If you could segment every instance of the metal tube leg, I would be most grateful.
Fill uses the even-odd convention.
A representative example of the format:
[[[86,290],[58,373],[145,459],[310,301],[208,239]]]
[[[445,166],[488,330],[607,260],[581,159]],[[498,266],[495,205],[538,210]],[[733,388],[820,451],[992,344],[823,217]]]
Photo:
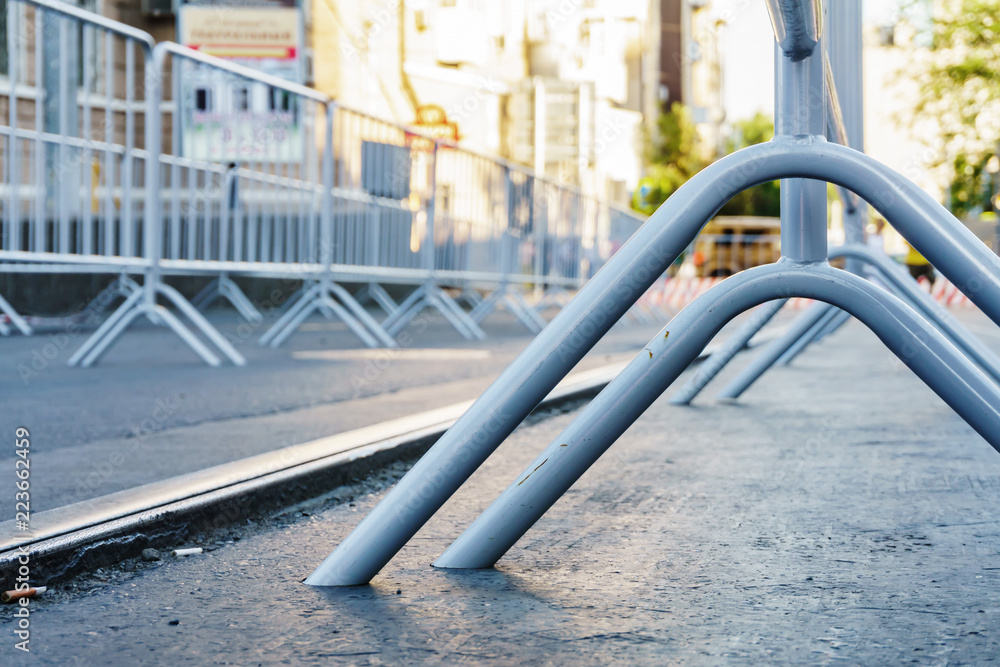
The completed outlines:
[[[144,305],[129,310],[121,318],[117,319],[106,335],[96,343],[86,356],[81,359],[80,366],[86,368],[91,366],[100,359],[117,339],[137,317],[146,314]]]
[[[750,270],[722,283],[679,314],[581,413],[451,546],[434,564],[439,568],[490,568],[653,402],[687,366],[727,321],[756,302],[779,295],[778,285],[800,289],[803,295],[821,298],[851,311],[877,334],[910,368],[1000,452],[1000,390],[915,312],[893,296],[846,272],[835,280],[823,281],[834,269],[787,272]]]
[[[374,283],[368,283],[368,294],[383,310],[388,315],[392,314],[398,307],[396,303],[381,285]]]
[[[779,299],[762,305],[755,309],[750,318],[711,355],[702,363],[689,381],[668,400],[672,405],[687,405],[731,360],[738,353],[746,347],[749,342],[780,310],[787,303],[787,299]]]
[[[301,303],[301,300],[306,293],[316,285],[315,281],[309,284],[310,281],[304,281],[302,286],[286,299],[274,312],[273,316],[280,319],[284,315],[292,308]]]
[[[842,257],[852,258],[873,265],[886,282],[890,289],[926,316],[940,330],[983,369],[998,382],[1000,382],[1000,358],[948,312],[944,307],[926,293],[912,277],[899,265],[883,254],[877,253],[866,247],[858,245],[849,245],[833,249],[830,254],[831,258]]]
[[[842,326],[847,322],[852,319],[850,313],[840,310],[834,318],[818,335],[814,342],[818,342],[833,334]]]
[[[395,335],[406,324],[396,325],[404,317],[412,318],[413,314],[409,312],[419,301],[422,301],[427,291],[427,285],[422,285],[404,299],[395,309],[380,325],[390,334]]]
[[[220,278],[219,286],[222,294],[247,321],[251,323],[258,323],[263,321],[263,316],[252,302],[232,279],[224,273]]]
[[[0,296],[0,310],[10,318],[11,322],[23,335],[28,336],[32,335],[33,330],[24,319],[9,303],[4,297]]]
[[[460,335],[467,340],[473,340],[477,337],[470,328],[468,328],[462,318],[459,318],[442,297],[442,294],[433,289],[428,294],[427,303],[433,307],[458,331]]]
[[[367,328],[382,346],[395,349],[400,346],[370,314],[340,285],[333,283],[327,286],[362,325]],[[369,347],[377,347],[377,344]]]
[[[371,283],[370,283],[363,286],[354,296],[355,300],[360,304],[363,305],[369,300],[373,299],[370,288]]]
[[[501,291],[505,289],[504,286],[493,291],[483,300],[482,300],[469,312],[468,317],[478,324],[482,322],[486,317],[490,315],[497,306],[501,298]]]
[[[558,314],[552,321],[306,581],[313,585],[355,585],[369,582],[503,440],[688,246],[706,221],[736,193],[765,181],[795,177],[824,179],[849,188],[873,203],[886,219],[955,284],[962,288],[995,322],[1000,322],[1000,258],[979,247],[983,245],[939,204],[901,176],[861,153],[808,137],[777,136],[774,140],[738,151],[706,167],[677,190]]]
[[[157,290],[169,299],[213,344],[233,363],[238,366],[246,366],[246,360],[218,330],[180,294],[172,287],[163,283],[157,284]]]
[[[258,342],[262,346],[270,343],[287,327],[289,327],[291,322],[296,321],[301,311],[308,308],[311,313],[311,307],[318,296],[320,291],[319,286],[315,284],[302,292],[300,296],[258,340]],[[305,319],[298,320],[299,324]],[[281,339],[287,338],[287,335]]]
[[[155,306],[154,309],[161,321],[174,330],[177,335],[206,363],[211,366],[216,367],[221,366],[221,360],[206,346],[171,312],[167,309],[161,306]]]
[[[279,329],[277,322],[267,333],[275,332],[269,339],[269,345],[273,348],[280,347],[314,311],[320,309],[320,304],[318,299],[303,299],[303,305],[293,310],[289,310],[282,318],[284,321]]]
[[[503,299],[504,307],[511,313],[533,334],[537,334],[544,326],[539,324],[535,315],[527,308],[522,305],[523,301],[518,301],[516,293],[507,292]]]
[[[191,301],[192,306],[201,311],[203,311],[221,296],[220,287],[221,276],[213,279],[203,288],[199,291]]]
[[[548,322],[529,305],[520,290],[513,290],[512,298],[519,306],[528,318],[535,322],[539,332],[547,326]]]
[[[821,319],[780,356],[775,363],[778,365],[786,366],[810,345],[818,340],[821,333],[839,314],[845,312],[831,307],[826,312]]]
[[[479,292],[472,288],[466,287],[459,297],[466,302],[470,307],[474,308],[483,301],[483,296]]]
[[[353,333],[360,338],[363,344],[370,348],[376,348],[380,347],[380,341],[371,335],[364,325],[342,306],[328,295],[324,295],[318,303],[318,307],[324,305],[333,313],[343,321]],[[290,328],[290,331],[295,329]]]
[[[442,288],[436,287],[433,290],[433,296],[443,308],[438,307],[446,317],[448,317],[444,309],[450,310],[454,317],[455,321],[460,322],[461,328],[468,332],[467,338],[479,340],[486,340],[486,334],[482,330],[456,302]],[[453,326],[459,327],[453,323]]]
[[[717,400],[735,400],[774,364],[776,360],[808,331],[821,319],[826,315],[831,306],[825,303],[818,303],[813,305],[795,320],[790,327],[784,334],[767,345],[758,357],[722,390],[717,396]]]
[[[84,310],[94,316],[98,315],[108,308],[115,298],[120,296],[124,299],[128,297],[135,292],[142,289],[136,282],[126,275],[122,274],[107,286],[93,299],[88,303]]]
[[[131,311],[144,296],[143,292],[139,290],[132,293],[119,308],[114,311],[67,361],[68,366],[76,366],[107,336],[110,331],[116,327],[117,323]]]

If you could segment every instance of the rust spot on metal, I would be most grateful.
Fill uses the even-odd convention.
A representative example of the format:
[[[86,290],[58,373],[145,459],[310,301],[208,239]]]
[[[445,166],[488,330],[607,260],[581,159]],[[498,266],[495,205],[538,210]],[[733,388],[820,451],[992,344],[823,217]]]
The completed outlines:
[[[525,482],[531,475],[532,474],[545,464],[548,460],[548,458],[547,458],[535,468],[522,480],[518,484],[517,486],[519,486]],[[561,445],[564,446],[566,445]]]
[[[568,444],[561,444],[560,447],[568,447]]]
[[[667,339],[669,335],[670,332],[668,331],[666,331],[664,337],[664,339]]]
[[[648,348],[644,348],[644,350],[648,352],[650,360],[651,359],[653,358],[653,354],[651,350]]]

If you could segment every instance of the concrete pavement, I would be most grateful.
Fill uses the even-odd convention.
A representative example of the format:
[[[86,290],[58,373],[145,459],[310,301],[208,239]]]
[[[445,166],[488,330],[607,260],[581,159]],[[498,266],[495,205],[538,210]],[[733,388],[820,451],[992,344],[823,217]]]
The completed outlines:
[[[374,504],[405,465],[395,464],[361,483],[239,529],[189,537],[208,550],[203,555],[155,562],[127,561],[70,583],[31,604],[31,655],[15,653],[10,631],[0,653],[16,664],[409,664],[413,663],[530,664],[1000,664],[1000,523],[996,510],[1000,488],[1000,456],[855,322],[784,367],[770,372],[736,405],[716,405],[702,398],[694,408],[679,408],[661,398],[492,571],[434,571],[428,563],[574,416],[568,413],[522,427],[368,587],[317,591],[299,583]],[[971,323],[992,334],[989,324],[973,316]],[[11,608],[1,610],[10,630]]]

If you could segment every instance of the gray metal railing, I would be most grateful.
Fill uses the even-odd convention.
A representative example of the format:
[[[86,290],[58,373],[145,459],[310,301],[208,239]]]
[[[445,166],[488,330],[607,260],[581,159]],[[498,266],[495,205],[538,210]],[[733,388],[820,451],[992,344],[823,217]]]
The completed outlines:
[[[260,342],[279,345],[315,310],[344,320],[366,345],[392,347],[394,334],[423,307],[437,308],[466,338],[483,338],[479,323],[498,305],[506,305],[533,332],[545,323],[523,299],[525,289],[541,290],[547,299],[557,300],[562,290],[578,288],[607,257],[600,257],[610,217],[642,219],[584,195],[576,188],[539,178],[526,168],[419,135],[419,131],[344,108],[317,91],[167,42],[157,45],[143,32],[54,0],[10,0],[8,30],[12,70],[8,124],[0,127],[4,142],[0,271],[127,272],[144,276],[142,292],[128,290],[128,300],[71,359],[73,364],[92,365],[139,315],[173,327],[207,363],[243,363],[243,358],[197,310],[218,298],[228,299],[244,317],[260,323],[262,316],[229,276],[302,278],[306,286]],[[211,108],[212,91],[238,91],[247,113],[222,123]],[[214,279],[191,304],[163,281],[171,275],[203,275]],[[377,322],[339,282],[366,283],[365,293],[388,312],[385,321]],[[41,35],[53,24],[61,39],[41,42],[54,54],[34,53],[34,41],[20,39],[21,21]],[[461,308],[446,288],[487,292],[471,313]],[[409,285],[416,290],[399,305],[387,296],[382,284]],[[157,302],[166,299],[182,312],[201,335],[196,336]],[[31,328],[0,298],[0,307],[25,334]],[[183,93],[182,81],[204,88],[203,100]],[[42,98],[58,101],[58,120],[49,119]],[[79,71],[68,51],[78,51]],[[36,90],[29,105],[24,89]],[[64,171],[53,178],[53,163]]]
[[[814,298],[851,313],[874,331],[889,348],[1000,453],[1000,389],[936,328],[902,300],[850,272],[831,268],[827,261],[825,196],[810,181],[828,181],[853,191],[873,206],[996,324],[1000,324],[1000,260],[937,202],[903,177],[860,152],[825,140],[827,94],[819,0],[768,0],[776,39],[776,134],[772,142],[744,149],[705,168],[676,191],[418,462],[305,581],[314,586],[358,585],[370,581],[566,374],[690,244],[707,220],[736,193],[762,182],[785,178],[782,187],[782,261],[743,271],[715,287],[678,314],[527,468],[513,479],[505,491],[434,564],[446,568],[490,568],[688,366],[710,340],[734,316],[761,303],[792,297]],[[800,335],[817,323],[801,322]]]

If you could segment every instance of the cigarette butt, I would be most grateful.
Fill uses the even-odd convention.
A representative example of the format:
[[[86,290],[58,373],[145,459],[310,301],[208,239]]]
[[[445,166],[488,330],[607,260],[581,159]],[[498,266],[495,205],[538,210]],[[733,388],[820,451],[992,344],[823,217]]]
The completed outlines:
[[[43,593],[47,590],[47,587],[41,586],[40,587],[30,588],[23,590],[12,590],[4,592],[0,595],[0,602],[7,603],[15,602],[22,598],[32,598]]]
[[[188,548],[173,550],[172,555],[176,557],[200,554],[204,551],[201,547],[196,547],[194,548]]]

